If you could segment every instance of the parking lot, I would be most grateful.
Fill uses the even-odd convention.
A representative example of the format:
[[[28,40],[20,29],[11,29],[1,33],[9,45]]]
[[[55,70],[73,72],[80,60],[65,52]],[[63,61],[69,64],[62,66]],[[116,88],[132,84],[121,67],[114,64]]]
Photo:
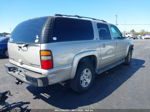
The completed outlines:
[[[132,63],[130,66],[120,65],[109,71],[97,77],[93,86],[89,91],[83,94],[78,94],[74,92],[68,87],[64,87],[58,84],[43,88],[38,88],[24,84],[16,86],[15,79],[9,76],[5,71],[4,64],[8,62],[8,59],[2,58],[0,60],[0,92],[7,90],[9,90],[12,92],[13,96],[6,101],[10,104],[14,104],[14,108],[20,108],[37,109],[82,109],[80,108],[89,109],[150,109],[150,53],[150,40],[134,40],[134,50]]]

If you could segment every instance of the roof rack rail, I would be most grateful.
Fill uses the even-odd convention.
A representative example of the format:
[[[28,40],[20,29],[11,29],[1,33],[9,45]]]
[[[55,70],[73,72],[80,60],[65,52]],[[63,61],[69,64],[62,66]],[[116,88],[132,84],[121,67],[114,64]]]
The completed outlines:
[[[71,17],[82,18],[90,19],[99,21],[106,22],[106,21],[94,18],[82,16],[76,15],[69,15],[59,14],[55,14],[55,16],[62,16],[63,18],[63,16],[67,17]]]

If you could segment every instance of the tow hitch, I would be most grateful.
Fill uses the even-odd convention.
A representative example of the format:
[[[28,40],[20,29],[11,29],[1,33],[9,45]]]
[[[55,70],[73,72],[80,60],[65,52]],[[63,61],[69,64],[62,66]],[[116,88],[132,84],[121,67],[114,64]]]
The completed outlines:
[[[18,85],[22,85],[23,83],[24,82],[18,79],[17,78],[15,83]]]

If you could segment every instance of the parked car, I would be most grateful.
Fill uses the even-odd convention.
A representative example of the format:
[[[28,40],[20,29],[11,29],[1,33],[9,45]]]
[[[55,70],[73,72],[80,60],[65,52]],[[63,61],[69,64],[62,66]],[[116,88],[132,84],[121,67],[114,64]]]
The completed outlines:
[[[141,35],[137,35],[138,40],[139,39],[143,39]]]
[[[9,38],[7,37],[0,37],[0,55],[2,55],[8,57],[7,45]]]
[[[133,38],[132,37],[133,34],[129,33],[125,33],[125,37],[129,38]]]
[[[95,76],[101,74],[101,73],[122,63],[129,64],[131,62],[133,46],[132,41],[123,37],[120,31],[115,25],[107,23],[105,21],[87,17],[66,15],[59,15],[61,14],[53,16],[36,18],[23,22],[16,27],[11,34],[10,42],[8,44],[9,57],[9,62],[5,65],[7,70],[9,74],[16,78],[19,82],[22,81],[35,86],[41,87],[57,83],[66,82],[64,81],[70,82],[71,87],[74,91],[79,92],[83,92],[89,89],[92,85],[94,81]]]
[[[4,37],[4,35],[0,33],[0,38]]]
[[[126,37],[130,39],[141,39],[143,38],[139,35],[134,34],[130,33],[126,33],[125,36]]]
[[[150,34],[147,34],[143,36],[143,39],[150,39]]]
[[[138,35],[135,34],[134,33],[132,38],[135,40],[135,39],[139,39]]]

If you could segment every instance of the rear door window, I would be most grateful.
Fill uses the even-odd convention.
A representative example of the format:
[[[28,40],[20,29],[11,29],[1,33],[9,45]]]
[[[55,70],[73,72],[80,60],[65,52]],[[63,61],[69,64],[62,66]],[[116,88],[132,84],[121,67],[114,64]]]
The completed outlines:
[[[97,26],[99,34],[100,41],[101,40],[111,40],[111,37],[108,25],[100,23],[98,23]]]
[[[91,21],[85,20],[76,19],[70,18],[55,18],[55,20],[53,28],[53,32],[51,36],[50,37],[50,41],[53,42],[71,41],[87,40],[92,40],[94,38],[93,29]]]
[[[24,22],[20,24],[15,28],[11,34],[10,42],[19,43],[39,43],[41,38],[43,26],[44,26],[46,21],[47,21],[48,17],[41,17],[43,18],[32,19]]]

